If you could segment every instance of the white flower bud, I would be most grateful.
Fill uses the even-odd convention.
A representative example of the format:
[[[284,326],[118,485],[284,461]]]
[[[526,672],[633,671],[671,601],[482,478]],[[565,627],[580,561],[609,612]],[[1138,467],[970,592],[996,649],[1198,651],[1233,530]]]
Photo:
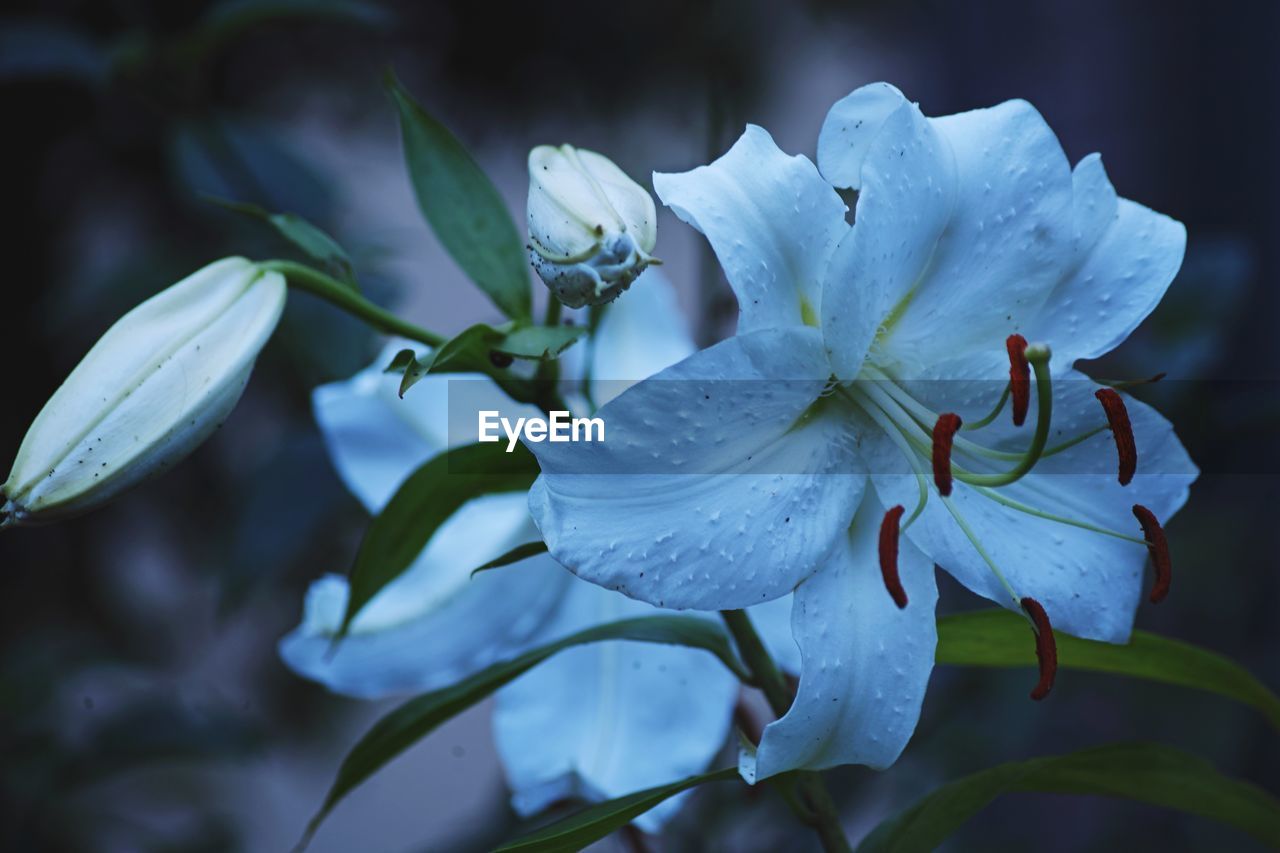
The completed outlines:
[[[528,206],[529,255],[535,270],[560,301],[573,308],[615,300],[649,264],[660,263],[650,255],[656,244],[656,209],[650,194],[603,155],[569,146],[538,146],[529,153],[530,183]]]
[[[215,262],[147,300],[117,321],[100,339],[41,410],[24,439],[7,481],[0,488],[0,525],[41,522],[77,513],[99,504],[152,473],[173,464],[195,448],[223,422],[240,397],[257,356],[278,323],[286,298],[285,280],[279,273],[263,271],[246,259],[233,257]]]

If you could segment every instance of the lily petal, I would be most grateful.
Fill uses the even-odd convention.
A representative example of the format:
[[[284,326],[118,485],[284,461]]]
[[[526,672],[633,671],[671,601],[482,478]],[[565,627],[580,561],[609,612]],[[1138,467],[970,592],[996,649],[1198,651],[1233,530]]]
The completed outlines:
[[[386,587],[357,615],[349,635],[334,649],[332,641],[346,607],[348,587],[346,578],[330,574],[313,583],[307,595],[302,623],[278,643],[280,656],[293,670],[341,694],[363,698],[379,698],[441,688],[531,646],[573,577],[546,554],[470,578],[470,570],[536,535],[528,516],[523,495],[490,495],[467,503],[439,529],[410,569]]]
[[[703,772],[725,742],[739,690],[738,682],[715,657],[705,651],[675,646],[613,641],[577,647],[561,652],[498,692],[494,718],[494,737],[513,795],[513,808],[522,815],[531,815],[566,797],[596,801],[613,798]],[[580,581],[573,581],[552,624],[541,635],[545,641],[612,620],[654,614],[652,607]],[[677,797],[656,807],[636,821],[643,830],[655,831],[679,809],[683,798]]]
[[[826,274],[822,300],[822,326],[833,366],[840,378],[855,379],[884,319],[917,287],[952,216],[956,187],[953,158],[947,143],[929,121],[893,87],[881,84],[864,87],[836,105],[826,120],[819,142],[819,160],[827,177],[859,188],[856,224],[834,253]],[[863,163],[890,164],[892,168],[862,168]]]
[[[800,674],[801,664],[801,656],[800,649],[793,634],[791,623],[794,604],[792,596],[786,596],[749,608],[748,612],[754,627],[775,663],[785,672],[796,675]]]
[[[806,157],[785,155],[765,130],[752,124],[728,152],[712,163],[681,174],[654,173],[654,186],[661,200],[686,222],[705,234],[717,255],[739,302],[738,333],[815,321],[820,315],[821,281],[830,253],[848,230],[843,201]]]
[[[599,344],[593,350],[593,395],[598,405],[607,403],[628,387],[684,359],[697,350],[684,315],[680,309],[674,287],[658,269],[650,268],[639,277],[629,290],[607,309],[598,329]],[[582,347],[574,347],[568,354],[576,353]]]
[[[858,505],[865,483],[838,399],[822,398],[828,368],[817,329],[766,329],[726,340],[629,389],[599,412],[606,424],[608,440],[593,444],[532,444],[543,473],[530,491],[530,508],[552,554],[581,578],[662,607],[704,609],[739,608],[781,597],[821,565]]]
[[[1124,643],[1131,629],[1148,553],[1145,546],[1009,509],[957,480],[951,499],[1019,596],[1030,595],[1044,605],[1055,628],[1085,638]],[[1144,504],[1165,522],[1181,507],[1198,472],[1167,420],[1150,407],[1129,397],[1127,403],[1139,449],[1139,473],[1127,488],[1117,484],[1115,451],[1110,434],[1104,431],[1062,453],[1042,458],[1032,473],[1015,483],[998,489],[998,494],[1041,510],[1135,536],[1142,536],[1130,513],[1133,503]],[[905,537],[972,591],[1014,611],[1017,607],[935,494]],[[1052,444],[1106,423],[1092,394],[1098,386],[1074,370],[1055,382]],[[903,468],[897,450],[882,432],[871,430],[861,445],[876,491],[884,504],[913,507],[917,498],[916,478],[895,473]],[[1000,418],[973,436],[992,449],[1015,452],[1026,448],[1027,433]],[[911,393],[935,406],[948,402],[940,393],[965,397],[964,382],[912,384]],[[932,400],[924,393],[925,385],[935,386]]]
[[[864,253],[893,253],[914,274],[907,293],[892,307],[876,345],[883,352],[880,360],[909,377],[958,353],[989,348],[998,351],[1007,335],[1027,326],[1061,279],[1073,268],[1076,243],[1073,225],[1071,169],[1055,137],[1037,111],[1025,101],[1010,101],[994,107],[927,120],[943,144],[937,147],[921,130],[920,121],[896,121],[886,112],[893,94],[880,86],[870,95],[860,90],[835,105],[824,128],[823,171],[848,179],[856,160],[861,184],[897,187],[897,192],[874,192],[858,198],[854,230],[867,217],[874,223],[901,213],[879,211],[881,205],[896,205],[901,195],[911,193],[925,206],[914,208],[918,221],[908,246],[901,246],[901,235],[888,231],[864,244]],[[860,109],[875,135],[838,133]],[[937,240],[928,256],[914,249]],[[918,108],[902,99],[903,107],[918,114]],[[954,186],[947,186],[947,174],[954,174]],[[873,268],[872,258],[862,264]]]
[[[898,558],[900,577],[909,597],[909,605],[900,611],[885,588],[877,563],[877,532],[884,510],[875,499],[867,499],[825,567],[796,588],[792,625],[803,659],[797,696],[788,714],[767,726],[753,760],[746,754],[741,765],[748,783],[798,768],[819,769],[845,764],[865,764],[879,769],[896,761],[915,729],[934,660],[936,641],[935,609],[937,594],[932,562],[906,540],[901,543]]]
[[[1119,346],[1159,303],[1181,266],[1186,244],[1186,228],[1177,221],[1116,195],[1097,153],[1084,158],[1074,171],[1076,229],[1079,235],[1081,259],[1074,272],[1057,286],[1025,334],[1031,341],[1048,341],[1055,351],[1055,362],[1067,368],[1077,360],[1097,357]]]

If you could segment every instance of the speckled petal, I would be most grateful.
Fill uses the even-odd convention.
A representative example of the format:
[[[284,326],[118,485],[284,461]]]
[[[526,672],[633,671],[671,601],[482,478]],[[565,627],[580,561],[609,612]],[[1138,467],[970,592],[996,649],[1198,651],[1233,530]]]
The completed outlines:
[[[598,802],[703,772],[724,744],[740,687],[735,678],[711,653],[682,647],[628,642],[607,642],[572,648],[553,657],[497,693],[493,735],[512,791],[514,809],[529,816],[568,796]],[[581,581],[574,581],[556,617],[543,635],[544,641],[606,622],[654,614],[654,608]],[[655,831],[681,807],[682,797],[666,801],[637,820],[642,830]]]
[[[553,555],[581,577],[659,606],[702,609],[740,608],[784,595],[819,567],[853,514],[865,485],[838,398],[823,396],[827,366],[819,334],[812,328],[763,330],[724,341],[635,386],[599,411],[606,424],[606,441],[596,444],[533,444],[544,472],[530,492],[530,508]]]
[[[1144,546],[1014,511],[957,481],[952,499],[1019,596],[1031,595],[1044,605],[1055,627],[1074,635],[1111,642],[1124,642],[1130,633],[1148,554]],[[1184,504],[1197,471],[1166,419],[1136,399],[1127,401],[1139,449],[1138,475],[1124,488],[1117,482],[1117,459],[1111,435],[1105,431],[1065,452],[1042,459],[1031,474],[997,493],[1033,507],[1137,536],[1142,534],[1130,511],[1134,503],[1144,504],[1165,522]],[[905,534],[917,547],[974,592],[1013,610],[1015,605],[935,494],[918,520]],[[1097,385],[1073,371],[1054,382],[1053,442],[1076,435],[1106,422],[1093,392]],[[898,450],[882,433],[867,424],[862,450],[881,502],[914,507],[917,497],[916,478],[895,473],[904,469]],[[1007,418],[999,418],[977,435],[987,447],[1014,452],[1026,448],[1029,427],[1014,428]],[[942,397],[927,398],[921,384],[913,389],[935,407],[948,402]],[[937,390],[957,391],[964,383],[934,383]],[[962,454],[956,458],[974,468],[978,463]]]
[[[822,276],[831,252],[847,231],[845,204],[807,158],[783,154],[766,131],[752,124],[727,153],[709,165],[679,174],[654,173],[654,186],[661,200],[683,220],[705,234],[717,255],[739,302],[739,334],[765,328],[800,324],[819,317]]]
[[[1077,268],[1057,286],[1025,334],[1029,340],[1049,342],[1061,371],[1068,369],[1079,359],[1095,358],[1119,346],[1159,303],[1181,266],[1186,244],[1186,228],[1179,222],[1126,199],[1117,199],[1098,154],[1085,157],[1074,170],[1075,214],[1081,259]]]
[[[799,690],[786,716],[766,727],[756,756],[744,755],[741,767],[749,783],[797,768],[819,769],[845,764],[865,764],[879,769],[890,765],[897,759],[914,731],[933,664],[936,643],[935,610],[937,595],[932,562],[905,540],[901,544],[897,566],[910,601],[905,609],[898,608],[885,588],[877,562],[877,533],[884,510],[874,498],[865,499],[853,524],[823,569],[797,587],[791,624],[802,655]]]
[[[876,268],[875,255],[889,255],[896,282],[909,281],[906,293],[895,301],[875,346],[879,363],[893,366],[903,375],[917,375],[923,368],[968,351],[1001,348],[1007,335],[1027,327],[1057,284],[1075,267],[1076,253],[1071,170],[1055,136],[1032,106],[1021,100],[941,118],[903,120],[886,111],[893,95],[878,85],[873,99],[860,89],[834,107],[824,128],[823,171],[847,179],[855,164],[865,191],[857,203],[854,229],[866,219],[879,234],[862,245],[863,267]],[[898,206],[904,196],[915,199],[910,214],[916,221],[909,242],[880,222],[903,213],[878,210],[885,205]],[[853,118],[860,102],[874,137],[836,133]],[[918,108],[903,98],[900,107],[919,116]],[[928,123],[936,137],[923,131],[922,120]],[[918,250],[934,241],[931,253]]]

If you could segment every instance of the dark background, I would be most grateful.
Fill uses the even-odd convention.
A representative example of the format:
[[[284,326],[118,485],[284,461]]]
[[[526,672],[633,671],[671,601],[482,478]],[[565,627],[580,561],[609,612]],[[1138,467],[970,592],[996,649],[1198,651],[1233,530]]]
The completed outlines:
[[[255,227],[201,200],[206,193],[302,214],[337,236],[353,253],[368,292],[445,333],[493,314],[441,252],[415,210],[403,174],[394,116],[377,81],[386,64],[473,148],[522,219],[525,152],[535,143],[569,141],[608,153],[634,175],[693,167],[725,149],[748,119],[770,128],[783,148],[812,155],[823,114],[832,101],[865,82],[889,79],[935,116],[1024,96],[1044,113],[1073,161],[1098,149],[1119,192],[1185,222],[1191,235],[1184,270],[1154,317],[1094,375],[1142,376],[1165,370],[1176,380],[1142,392],[1171,416],[1205,474],[1170,530],[1178,575],[1169,601],[1139,611],[1138,624],[1232,656],[1273,687],[1280,685],[1277,553],[1280,297],[1277,240],[1280,5],[1268,2],[738,3],[551,4],[270,2],[266,3],[72,2],[8,3],[0,21],[0,104],[4,201],[0,453],[13,453],[38,409],[100,333],[134,303],[218,256],[287,254]],[[296,838],[346,748],[382,707],[341,699],[295,677],[275,658],[274,641],[296,623],[308,581],[346,566],[365,520],[333,475],[308,412],[310,388],[360,368],[378,345],[360,327],[296,295],[234,418],[184,465],[81,520],[0,534],[0,848],[18,850],[285,850]],[[889,773],[847,767],[832,776],[854,837],[942,781],[998,762],[1122,739],[1154,739],[1197,751],[1226,772],[1280,789],[1278,738],[1256,712],[1204,693],[1068,672],[1047,704],[1026,702],[1029,672],[938,671],[916,739]],[[476,850],[514,830],[482,707],[450,725],[349,799],[315,841],[314,850]],[[1195,819],[1109,799],[1015,795],[986,810],[953,840],[954,849],[1248,849],[1249,839]],[[686,809],[663,843],[666,850],[807,850],[813,846],[772,795],[721,785]],[[705,340],[731,328],[732,309],[691,231],[664,213],[658,246]],[[978,603],[944,580],[944,608],[972,608]]]

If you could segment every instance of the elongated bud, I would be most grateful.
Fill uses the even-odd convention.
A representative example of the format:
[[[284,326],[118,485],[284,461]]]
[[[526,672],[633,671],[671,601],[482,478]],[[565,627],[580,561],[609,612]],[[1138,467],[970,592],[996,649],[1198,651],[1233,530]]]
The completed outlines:
[[[529,156],[528,234],[530,258],[535,270],[560,301],[573,308],[609,302],[621,294],[648,265],[658,263],[651,255],[656,243],[656,211],[651,195],[607,158],[597,153],[567,145],[543,146],[534,147]]]
[[[239,399],[257,356],[278,322],[286,297],[285,280],[279,273],[262,271],[247,259],[231,257],[215,262],[142,303],[116,322],[100,339],[41,410],[24,439],[2,493],[4,523],[38,523],[78,513],[98,505],[143,478],[180,460],[219,426]]]

